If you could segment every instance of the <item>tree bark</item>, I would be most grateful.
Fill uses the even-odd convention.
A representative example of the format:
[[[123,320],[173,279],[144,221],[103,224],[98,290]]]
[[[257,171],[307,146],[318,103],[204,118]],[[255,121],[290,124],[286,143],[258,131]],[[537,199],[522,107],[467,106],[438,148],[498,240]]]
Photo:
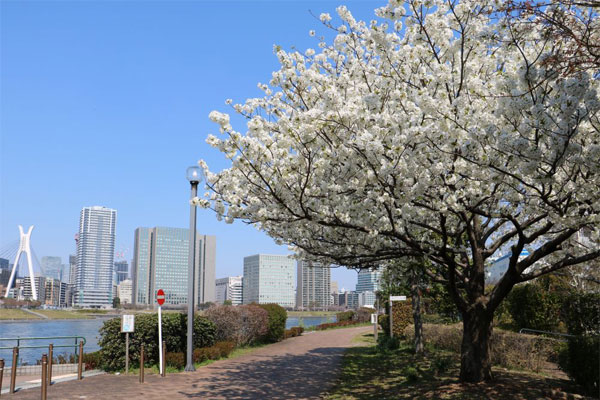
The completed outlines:
[[[421,311],[421,294],[419,286],[419,280],[415,268],[413,267],[410,272],[411,280],[411,295],[413,316],[415,333],[414,341],[415,349],[415,354],[423,354],[424,350],[424,345],[422,324]]]
[[[474,383],[492,380],[491,361],[491,350],[490,341],[492,333],[492,318],[480,307],[475,307],[475,309],[463,313],[463,338],[461,348],[461,358],[460,381],[465,382]]]

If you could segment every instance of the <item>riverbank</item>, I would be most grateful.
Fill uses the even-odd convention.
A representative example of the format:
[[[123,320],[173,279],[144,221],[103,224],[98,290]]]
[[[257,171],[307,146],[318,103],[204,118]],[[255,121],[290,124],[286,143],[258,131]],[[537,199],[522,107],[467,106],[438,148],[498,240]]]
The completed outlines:
[[[163,378],[156,374],[147,374],[145,384],[139,384],[137,375],[115,375],[107,374],[87,378],[83,380],[58,383],[48,388],[48,398],[63,399],[134,399],[138,398],[151,399],[228,398],[260,399],[269,398],[291,399],[308,398],[321,398],[321,394],[331,387],[337,376],[344,352],[349,348],[360,344],[353,340],[358,335],[366,333],[369,328],[356,327],[341,330],[316,332],[288,339],[262,347],[235,358],[216,361],[193,372],[169,373]],[[39,399],[39,389],[32,388],[14,393],[11,398],[22,400],[29,399]]]

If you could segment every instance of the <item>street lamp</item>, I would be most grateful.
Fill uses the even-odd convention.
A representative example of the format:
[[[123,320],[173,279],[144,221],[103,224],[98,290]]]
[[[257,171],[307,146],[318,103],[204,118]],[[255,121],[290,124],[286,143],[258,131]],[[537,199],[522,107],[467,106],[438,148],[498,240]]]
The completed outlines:
[[[195,285],[195,255],[196,233],[196,206],[190,203],[190,226],[188,270],[188,307],[187,330],[187,354],[185,371],[195,371],[192,357],[193,353],[193,327],[194,323]],[[192,166],[187,168],[186,177],[191,186],[191,200],[197,196],[197,188],[199,183],[202,179],[202,170],[197,166]]]

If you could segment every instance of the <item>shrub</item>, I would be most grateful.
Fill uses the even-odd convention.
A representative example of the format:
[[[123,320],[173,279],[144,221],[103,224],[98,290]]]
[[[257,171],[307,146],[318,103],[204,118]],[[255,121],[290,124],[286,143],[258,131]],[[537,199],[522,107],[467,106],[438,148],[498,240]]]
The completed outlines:
[[[491,360],[493,364],[507,368],[527,369],[534,371],[539,371],[547,360],[555,357],[556,340],[537,336],[520,334],[512,332],[495,329],[492,334],[491,343]],[[423,324],[423,329],[425,342],[437,348],[454,352],[460,354],[462,339],[462,324],[446,325]],[[414,338],[414,326],[407,326],[404,333],[410,341]]]
[[[130,334],[130,363],[139,363],[139,355],[141,344],[145,345],[145,360],[148,365],[156,364],[158,360],[158,321],[157,314],[137,314],[135,320],[135,332]],[[109,371],[113,371],[123,369],[125,364],[125,334],[120,332],[120,317],[106,321],[100,330],[99,344],[101,348],[100,353],[102,367]],[[163,340],[166,342],[167,352],[185,352],[186,348],[187,324],[187,315],[179,313],[165,313],[162,317]],[[199,347],[214,345],[216,328],[213,323],[201,316],[195,316],[194,323],[194,345]]]
[[[85,353],[83,355],[82,361],[85,365],[85,370],[88,370],[100,368],[102,364],[100,351],[95,351],[97,352]]]
[[[439,357],[435,357],[432,361],[432,367],[433,369],[435,374],[438,375],[445,373],[452,366],[454,362],[452,358],[451,357],[437,356]]]
[[[284,337],[285,339],[293,337],[299,336],[303,333],[304,329],[303,327],[293,327],[289,329],[284,331]]]
[[[402,374],[406,376],[407,382],[412,383],[416,382],[419,378],[419,374],[416,368],[410,366],[406,366],[402,371]]]
[[[270,342],[275,342],[279,341],[283,338],[284,334],[287,317],[287,311],[282,307],[277,304],[272,303],[270,304],[263,304],[257,305],[268,312],[268,330],[264,338],[265,341]]]
[[[406,327],[412,323],[413,323],[412,306],[411,301],[401,301],[403,302],[398,302],[392,307],[393,311],[393,326],[394,334],[401,335]]]
[[[361,323],[370,322],[371,314],[375,312],[375,310],[370,308],[364,307],[362,307],[357,310],[352,319],[356,321]]]
[[[384,331],[385,335],[389,336],[390,332],[389,331],[389,317],[387,314],[383,314],[378,316],[378,323],[382,330]]]
[[[192,358],[194,363],[200,363],[205,361],[209,359],[208,353],[205,348],[195,348],[193,352]]]
[[[324,323],[316,326],[314,330],[324,330],[338,327],[349,326],[355,325],[361,323],[357,321],[347,320],[346,321],[330,323]]]
[[[342,322],[352,320],[354,316],[354,311],[350,310],[349,311],[341,312],[336,314],[336,321],[338,322]]]
[[[236,344],[230,341],[221,341],[223,342],[218,342],[214,345],[219,349],[220,353],[220,357],[228,357],[234,349]]]
[[[548,331],[559,331],[561,323],[561,310],[564,299],[568,296],[569,290],[565,283],[558,277],[550,275],[538,279],[532,282],[515,286],[505,300],[507,302],[506,306],[510,313],[517,329],[525,328]]]
[[[185,367],[185,356],[183,352],[167,352],[165,355],[165,364],[168,366],[175,367],[173,368],[181,369]]]
[[[591,395],[597,395],[599,391],[600,367],[599,369],[600,359],[600,335],[589,335],[573,338],[569,338],[567,346],[559,353],[559,367],[564,371],[578,384],[583,387],[586,392]]]
[[[570,294],[563,305],[562,311],[562,315],[567,327],[568,332],[573,335],[596,334],[600,333],[600,293],[588,293],[576,292]]]
[[[232,341],[238,346],[252,343],[257,341],[263,337],[267,332],[268,328],[268,312],[257,305],[226,306],[223,305],[219,306],[214,306],[205,311],[205,315],[216,327],[216,339],[220,341]]]

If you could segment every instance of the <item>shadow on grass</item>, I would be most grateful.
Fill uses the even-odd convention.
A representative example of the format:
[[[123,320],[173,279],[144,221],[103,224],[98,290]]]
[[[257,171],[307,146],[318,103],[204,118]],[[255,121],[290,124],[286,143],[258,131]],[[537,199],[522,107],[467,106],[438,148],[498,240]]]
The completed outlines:
[[[330,399],[490,399],[498,400],[566,399],[575,389],[569,381],[545,377],[531,373],[494,369],[495,380],[489,383],[471,384],[460,384],[458,379],[460,364],[458,355],[448,352],[430,349],[426,356],[416,356],[411,346],[402,342],[399,349],[393,350],[381,350],[374,346],[352,348],[347,351],[344,358],[341,377],[335,386],[330,390],[325,398]]]

